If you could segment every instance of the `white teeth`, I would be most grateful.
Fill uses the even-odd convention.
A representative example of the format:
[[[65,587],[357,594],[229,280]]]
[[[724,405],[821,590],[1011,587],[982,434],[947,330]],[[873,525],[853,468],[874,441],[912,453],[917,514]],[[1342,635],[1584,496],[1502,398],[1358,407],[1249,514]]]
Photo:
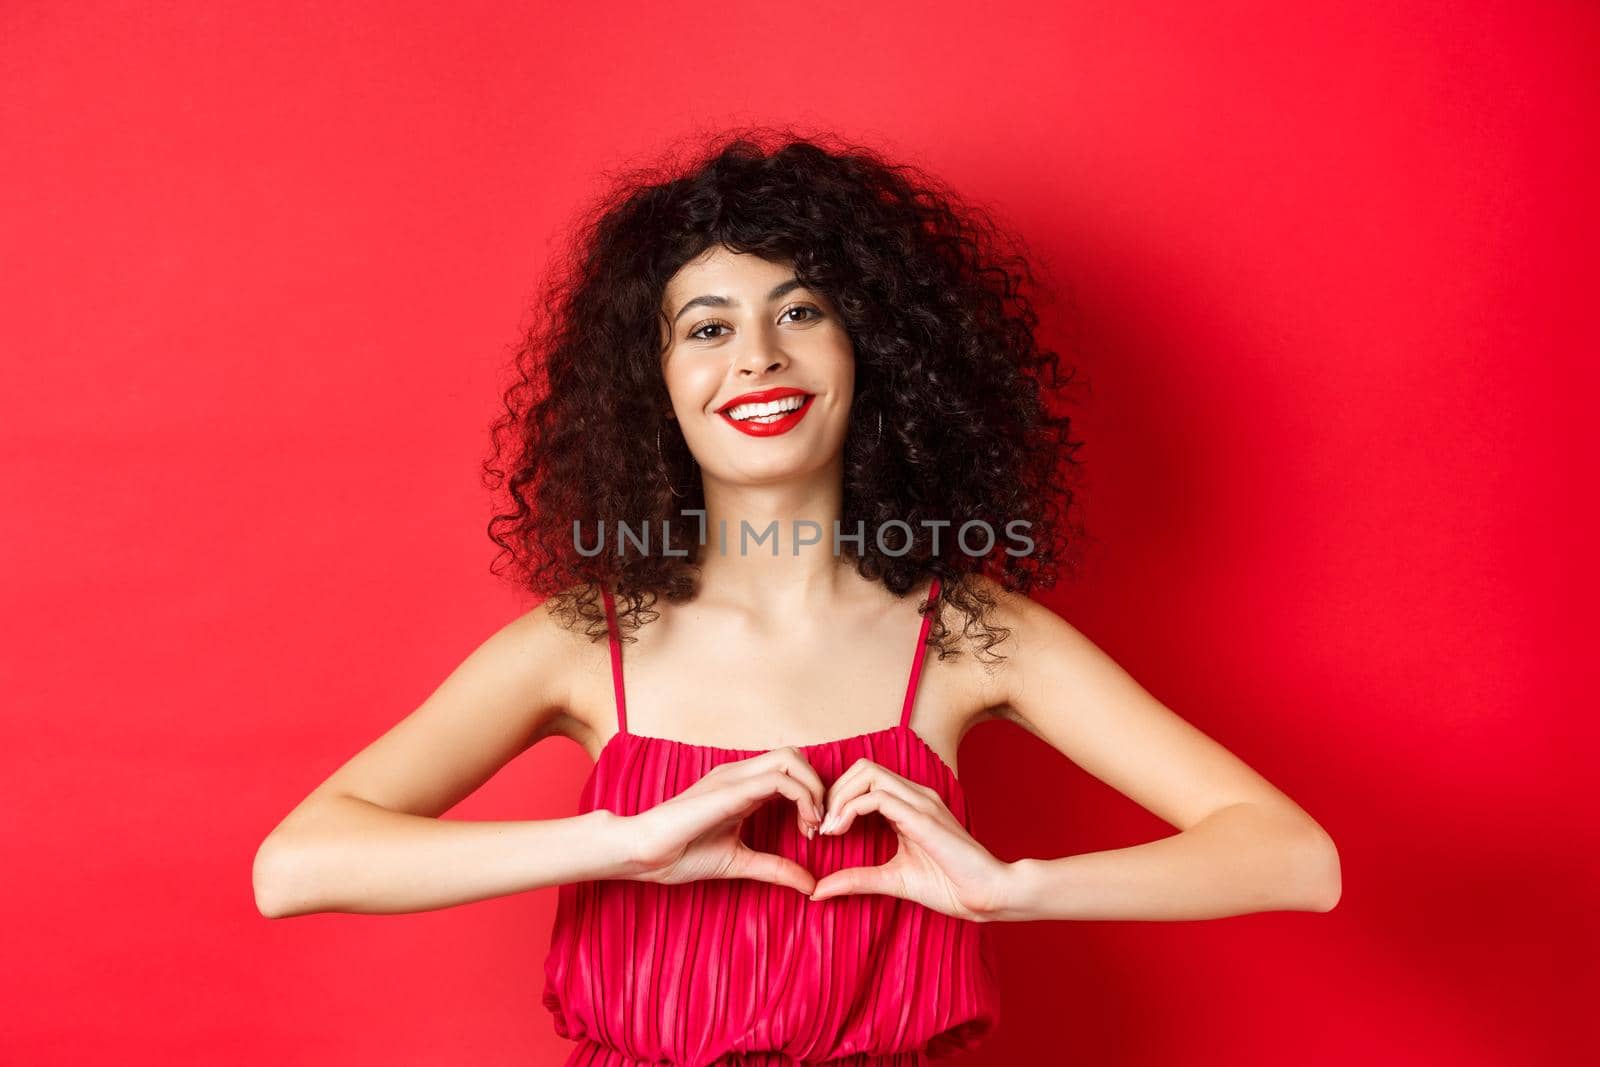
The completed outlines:
[[[728,416],[736,421],[744,421],[754,419],[765,421],[772,421],[801,407],[807,398],[802,395],[792,395],[781,399],[763,403],[742,404],[729,409]]]

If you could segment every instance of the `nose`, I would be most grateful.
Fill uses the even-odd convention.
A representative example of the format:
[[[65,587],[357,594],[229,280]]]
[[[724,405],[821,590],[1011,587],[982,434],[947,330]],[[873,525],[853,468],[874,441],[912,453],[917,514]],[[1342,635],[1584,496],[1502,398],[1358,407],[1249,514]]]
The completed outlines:
[[[765,338],[757,337],[744,347],[738,354],[735,361],[735,370],[740,377],[757,377],[783,369],[789,361],[787,356],[778,345],[771,343]]]
[[[783,363],[779,360],[774,360],[764,366],[757,362],[739,368],[739,372],[742,377],[757,377],[762,376],[766,373],[772,373],[782,369]]]

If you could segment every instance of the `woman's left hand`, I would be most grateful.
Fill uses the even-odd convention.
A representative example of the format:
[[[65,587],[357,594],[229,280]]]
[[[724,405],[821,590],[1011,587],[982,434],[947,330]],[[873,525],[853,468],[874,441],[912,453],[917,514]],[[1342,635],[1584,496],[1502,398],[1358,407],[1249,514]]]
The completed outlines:
[[[894,827],[899,839],[899,850],[888,862],[875,866],[844,868],[818,879],[810,900],[855,893],[877,893],[901,897],[953,916],[974,921],[987,921],[997,914],[1012,865],[996,858],[970,835],[934,789],[908,779],[863,756],[848,768],[827,791],[825,819],[818,833],[837,835],[848,831],[857,815],[876,811]]]

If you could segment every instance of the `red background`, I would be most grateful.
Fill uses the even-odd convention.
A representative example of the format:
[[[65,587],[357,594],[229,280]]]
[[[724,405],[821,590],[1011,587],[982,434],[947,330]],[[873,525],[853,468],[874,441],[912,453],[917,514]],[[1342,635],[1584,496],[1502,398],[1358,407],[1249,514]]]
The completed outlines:
[[[1330,830],[1342,850],[1345,897],[1333,913],[1269,913],[1203,923],[1010,923],[999,930],[1007,997],[1001,1029],[972,1064],[1567,1063],[1592,999],[1592,816],[1576,799],[1591,732],[1578,726],[1575,682],[1594,654],[1558,655],[1580,543],[1575,370],[1594,359],[1594,7],[1567,3],[605,5],[599,14],[509,3],[12,4],[0,11],[0,189],[5,254],[3,442],[5,907],[0,1059],[7,1063],[557,1064],[565,1051],[538,1002],[554,889],[423,914],[262,919],[251,903],[250,862],[261,837],[324,776],[421,701],[471,649],[527,604],[488,574],[487,497],[476,478],[504,359],[554,240],[602,171],[724,122],[785,120],[843,132],[938,172],[1023,232],[1062,293],[1044,327],[1089,377],[1087,523],[1100,540],[1084,580],[1043,596],[1158,695],[1290,793]],[[971,735],[960,757],[984,841],[1004,859],[1123,847],[1172,830],[1020,731],[991,723]],[[571,814],[587,759],[572,743],[528,751],[449,818],[542,818]]]

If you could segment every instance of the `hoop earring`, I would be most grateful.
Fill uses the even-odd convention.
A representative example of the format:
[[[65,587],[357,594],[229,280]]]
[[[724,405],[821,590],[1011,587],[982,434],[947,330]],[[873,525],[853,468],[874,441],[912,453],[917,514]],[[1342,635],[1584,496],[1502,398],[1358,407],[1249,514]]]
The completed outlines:
[[[658,424],[656,436],[657,449],[664,480],[670,492],[676,497],[682,498],[685,494],[678,491],[672,482],[663,453],[661,443],[661,428]]]

